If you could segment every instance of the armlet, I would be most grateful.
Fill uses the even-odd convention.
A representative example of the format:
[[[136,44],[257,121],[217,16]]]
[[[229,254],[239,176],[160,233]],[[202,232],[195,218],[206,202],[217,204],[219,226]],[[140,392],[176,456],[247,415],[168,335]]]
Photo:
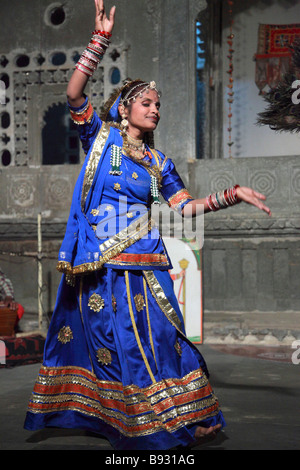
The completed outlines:
[[[85,107],[79,111],[75,111],[71,109],[70,110],[70,114],[72,119],[75,124],[82,125],[90,122],[93,116],[94,111],[92,106],[90,102],[88,101]]]
[[[181,206],[182,204],[188,200],[193,200],[192,196],[189,193],[187,189],[183,188],[177,192],[168,199],[168,203],[171,208],[175,210],[178,210]]]

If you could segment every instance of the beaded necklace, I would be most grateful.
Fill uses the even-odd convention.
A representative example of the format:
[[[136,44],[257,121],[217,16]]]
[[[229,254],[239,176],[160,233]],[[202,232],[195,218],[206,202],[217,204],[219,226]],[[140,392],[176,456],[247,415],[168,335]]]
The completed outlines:
[[[123,146],[122,148],[116,145],[111,145],[111,155],[110,159],[111,169],[108,174],[115,175],[121,175],[122,173],[120,168],[122,161],[122,152],[127,156],[131,157],[134,161],[141,165],[145,167],[150,174],[151,181],[150,186],[151,195],[153,200],[153,204],[160,204],[159,197],[159,188],[157,176],[152,173],[157,173],[154,168],[150,168],[150,163],[143,159],[148,155],[151,159],[153,155],[146,151],[144,142],[141,140],[137,140],[125,133],[122,133],[123,139]]]

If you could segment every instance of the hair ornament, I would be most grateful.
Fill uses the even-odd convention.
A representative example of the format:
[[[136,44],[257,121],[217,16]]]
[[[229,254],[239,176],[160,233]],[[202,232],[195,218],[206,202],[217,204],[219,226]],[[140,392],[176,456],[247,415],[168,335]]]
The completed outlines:
[[[138,83],[138,84],[131,88],[121,101],[122,104],[127,104],[131,101],[135,102],[137,97],[142,97],[144,92],[149,93],[149,90],[155,90],[159,95],[158,91],[156,87],[156,81],[152,81],[148,83],[146,82]],[[142,86],[143,88],[135,93],[131,96],[130,96],[136,88],[141,88]]]

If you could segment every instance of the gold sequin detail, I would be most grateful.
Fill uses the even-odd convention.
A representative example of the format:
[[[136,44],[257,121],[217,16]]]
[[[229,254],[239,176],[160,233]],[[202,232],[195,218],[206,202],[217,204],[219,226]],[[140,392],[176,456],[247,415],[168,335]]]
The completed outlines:
[[[182,356],[182,349],[180,344],[178,340],[177,340],[174,346],[175,349],[179,355],[180,356]]]
[[[143,273],[145,277],[150,290],[153,296],[157,302],[162,311],[171,323],[180,333],[184,334],[182,328],[181,322],[175,310],[171,304],[166,296],[164,291],[162,287],[155,276],[153,271],[148,271],[144,270]]]
[[[98,294],[94,293],[89,299],[88,305],[92,311],[93,310],[95,312],[99,312],[104,306],[104,301],[102,297]]]
[[[137,173],[135,172],[133,172],[132,177],[132,178],[137,179],[138,177]]]
[[[116,299],[113,293],[112,296],[112,307],[114,312],[116,312],[117,308],[117,304]]]
[[[62,327],[58,334],[57,338],[60,343],[65,344],[69,342],[73,339],[73,334],[71,329],[69,326],[65,326],[63,327]]]
[[[121,185],[119,183],[115,183],[114,186],[114,190],[119,191],[121,189]]]
[[[67,284],[68,285],[72,287],[75,287],[76,281],[75,275],[70,274],[66,274],[65,279],[65,280]]]
[[[105,209],[105,211],[112,211],[113,210],[113,206],[111,205],[107,205]]]
[[[104,365],[110,365],[112,361],[112,359],[110,351],[106,348],[99,348],[97,351],[96,356],[97,354],[98,362],[99,362]]]
[[[137,311],[139,312],[144,309],[143,308],[145,305],[145,303],[143,295],[140,293],[136,295],[135,294],[134,300],[136,308]]]
[[[97,209],[92,209],[91,212],[92,215],[95,216],[99,215],[99,210]]]
[[[133,213],[132,212],[128,212],[127,214],[127,218],[132,218],[133,217]]]

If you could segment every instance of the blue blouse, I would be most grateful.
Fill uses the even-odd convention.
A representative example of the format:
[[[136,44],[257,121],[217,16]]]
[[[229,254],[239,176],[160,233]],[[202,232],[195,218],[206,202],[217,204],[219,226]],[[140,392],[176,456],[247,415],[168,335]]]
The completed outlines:
[[[92,271],[106,267],[112,267],[116,269],[155,269],[166,270],[172,267],[161,236],[151,217],[151,209],[152,197],[150,188],[151,178],[148,170],[125,154],[123,150],[123,140],[119,129],[112,123],[103,122],[86,98],[82,106],[76,108],[69,106],[72,119],[77,125],[81,141],[86,157],[75,187],[66,233],[59,254],[58,270],[67,274],[78,274]],[[146,147],[148,154],[146,158],[150,168],[156,166],[159,170],[160,178],[160,192],[171,208],[181,213],[184,206],[193,199],[185,188],[172,160],[156,150]],[[120,174],[111,174],[111,155],[113,150],[117,150],[121,156]]]

